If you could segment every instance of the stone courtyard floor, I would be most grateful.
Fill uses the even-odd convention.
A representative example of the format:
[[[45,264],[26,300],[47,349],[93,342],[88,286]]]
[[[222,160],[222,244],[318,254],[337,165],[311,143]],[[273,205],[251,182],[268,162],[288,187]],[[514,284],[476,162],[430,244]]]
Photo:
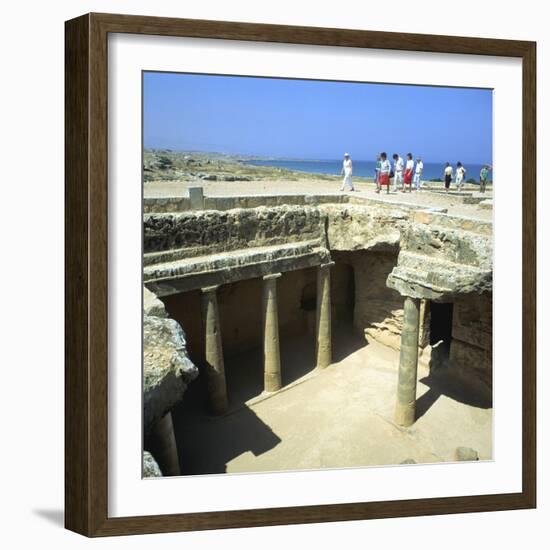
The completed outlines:
[[[268,397],[262,394],[262,359],[260,350],[241,355],[226,362],[226,372],[231,403],[231,412],[221,417],[210,417],[204,408],[203,390],[197,380],[188,391],[180,409],[175,410],[174,421],[184,474],[249,472],[306,469],[356,467],[396,464],[412,460],[418,463],[456,461],[456,447],[468,447],[477,450],[481,461],[492,458],[492,405],[474,397],[450,379],[447,372],[430,378],[426,369],[419,369],[417,420],[413,427],[404,430],[392,423],[399,352],[377,343],[368,344],[350,330],[335,335],[334,365],[321,371],[313,371],[313,351],[309,338],[282,338],[282,358],[283,390]]]

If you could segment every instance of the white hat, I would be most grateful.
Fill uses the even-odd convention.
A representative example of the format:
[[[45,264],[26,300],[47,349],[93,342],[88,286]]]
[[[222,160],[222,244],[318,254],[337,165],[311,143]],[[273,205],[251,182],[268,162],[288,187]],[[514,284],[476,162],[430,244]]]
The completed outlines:
[[[350,156],[349,153],[346,152],[344,155],[345,157],[348,156],[349,157]]]

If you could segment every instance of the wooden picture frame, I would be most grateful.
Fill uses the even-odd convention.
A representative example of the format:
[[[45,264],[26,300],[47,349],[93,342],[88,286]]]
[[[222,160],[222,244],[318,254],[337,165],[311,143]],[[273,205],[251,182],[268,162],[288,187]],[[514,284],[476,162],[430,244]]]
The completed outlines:
[[[103,14],[88,14],[66,22],[65,174],[66,302],[65,411],[65,527],[87,536],[100,536],[352,520],[532,508],[536,506],[536,137],[536,46],[535,42],[318,28]],[[130,33],[134,34],[386,49],[395,50],[513,57],[521,59],[523,75],[523,179],[522,184],[523,266],[522,463],[522,491],[518,493],[293,507],[131,517],[108,517],[108,426],[107,393],[108,367],[107,338],[108,261],[107,108],[107,39],[109,33]]]

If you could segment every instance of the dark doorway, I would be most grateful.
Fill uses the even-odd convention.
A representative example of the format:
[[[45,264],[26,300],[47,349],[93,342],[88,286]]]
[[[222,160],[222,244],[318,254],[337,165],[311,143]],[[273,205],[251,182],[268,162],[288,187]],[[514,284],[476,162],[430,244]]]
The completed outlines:
[[[355,302],[355,290],[354,269],[350,264],[342,262],[336,261],[331,273],[331,291],[332,317],[334,325],[340,325],[351,326],[353,322]]]
[[[436,368],[448,366],[451,339],[452,335],[453,303],[444,303],[430,302],[430,344],[432,347],[432,366]]]

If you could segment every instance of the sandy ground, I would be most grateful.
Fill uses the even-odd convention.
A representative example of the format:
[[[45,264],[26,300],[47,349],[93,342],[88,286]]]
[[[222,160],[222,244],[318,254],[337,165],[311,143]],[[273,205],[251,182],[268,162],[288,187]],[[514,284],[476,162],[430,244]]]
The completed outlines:
[[[178,182],[168,181],[146,182],[144,188],[144,197],[183,197],[188,196],[188,188],[199,185],[203,187],[205,196],[238,196],[262,194],[292,194],[339,193],[340,181],[328,182],[324,180],[281,181],[260,180],[244,182],[196,182]],[[424,190],[410,193],[392,192],[388,194],[384,191],[379,194],[375,193],[375,184],[358,181],[354,183],[355,191],[346,194],[413,204],[425,207],[438,207],[447,208],[449,214],[474,218],[488,221],[492,221],[492,209],[483,209],[476,205],[463,204],[461,196],[440,194]],[[492,199],[492,192],[486,192],[487,198]]]
[[[454,462],[458,446],[471,447],[477,451],[481,460],[492,458],[492,404],[478,400],[465,390],[450,382],[448,376],[429,377],[426,371],[419,370],[417,409],[418,419],[413,427],[404,429],[394,425],[393,418],[399,353],[378,343],[367,345],[364,339],[348,331],[335,335],[335,364],[321,371],[313,371],[313,338],[288,338],[282,342],[283,391],[262,400],[261,395],[262,386],[261,351],[247,353],[225,362],[232,412],[219,418],[209,416],[204,409],[204,389],[197,384],[189,389],[181,409],[173,412],[183,471],[187,474],[244,472],[393,465],[412,460],[417,463]]]

